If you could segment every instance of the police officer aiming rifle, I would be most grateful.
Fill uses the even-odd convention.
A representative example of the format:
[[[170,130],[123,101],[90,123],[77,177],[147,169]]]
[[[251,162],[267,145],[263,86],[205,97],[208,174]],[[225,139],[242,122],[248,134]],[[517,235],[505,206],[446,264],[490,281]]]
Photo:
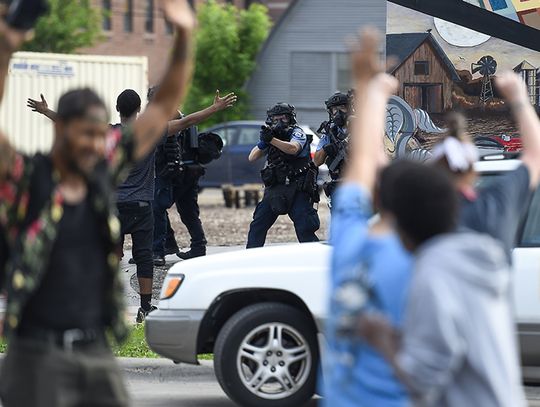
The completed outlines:
[[[320,201],[316,182],[318,170],[311,160],[310,151],[311,137],[307,135],[297,126],[296,115],[294,106],[284,103],[278,103],[267,111],[267,120],[260,133],[260,142],[254,147],[249,156],[249,161],[253,162],[267,155],[267,163],[261,174],[265,189],[263,198],[256,208],[248,236],[247,248],[259,247],[264,246],[267,233],[280,215],[288,214],[294,224],[297,237],[300,242],[306,242],[319,241],[315,233],[321,227],[317,212],[314,208],[314,203]]]
[[[352,90],[347,93],[337,92],[328,99],[325,103],[329,116],[329,120],[322,123],[317,132],[323,135],[317,148],[314,159],[315,165],[320,166],[325,163],[328,167],[331,180],[323,186],[326,195],[330,199],[341,177],[342,171],[347,160],[349,136],[348,122],[352,114]]]

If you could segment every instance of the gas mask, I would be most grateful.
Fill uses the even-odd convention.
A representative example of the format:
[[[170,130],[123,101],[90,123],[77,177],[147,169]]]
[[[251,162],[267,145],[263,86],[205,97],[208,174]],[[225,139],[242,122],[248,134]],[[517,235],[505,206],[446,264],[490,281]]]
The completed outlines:
[[[278,120],[278,121],[272,124],[272,128],[277,137],[279,138],[283,137],[286,133],[289,126],[289,123],[283,120]]]
[[[337,126],[341,127],[345,127],[345,126],[347,123],[348,115],[347,113],[340,110],[339,110],[332,116],[332,120]]]

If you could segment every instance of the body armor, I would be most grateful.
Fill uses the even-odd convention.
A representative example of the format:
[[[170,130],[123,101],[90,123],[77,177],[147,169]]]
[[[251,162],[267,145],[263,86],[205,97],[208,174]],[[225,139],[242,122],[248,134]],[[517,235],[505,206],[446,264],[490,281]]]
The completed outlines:
[[[268,149],[267,164],[265,168],[261,171],[263,181],[267,187],[278,185],[287,185],[292,182],[297,180],[310,168],[311,160],[309,156],[305,157],[299,157],[290,155],[283,152],[274,146],[270,145]],[[287,131],[286,137],[281,138],[285,141],[290,141],[294,126]],[[307,143],[312,141],[308,138]]]

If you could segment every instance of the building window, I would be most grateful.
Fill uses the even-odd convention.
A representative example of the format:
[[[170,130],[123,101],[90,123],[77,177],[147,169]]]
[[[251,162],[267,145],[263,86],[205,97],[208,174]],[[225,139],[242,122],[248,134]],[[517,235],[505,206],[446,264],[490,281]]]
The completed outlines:
[[[333,83],[333,75],[332,70],[334,65],[333,60],[333,54],[326,52],[300,52],[292,52],[289,71],[290,77],[289,98],[290,102],[298,108],[308,108],[319,109],[322,101],[326,100],[335,90],[335,83]]]
[[[153,33],[154,31],[154,1],[152,0],[146,0],[145,24],[145,31],[148,33]]]
[[[102,2],[103,18],[103,30],[107,31],[111,31],[112,29],[112,17],[111,0],[103,0]]]
[[[429,62],[427,61],[415,61],[414,70],[414,75],[429,75]]]
[[[343,92],[347,92],[352,87],[351,76],[351,68],[350,59],[348,54],[341,53],[336,55],[336,89]]]
[[[133,0],[125,0],[124,22],[124,31],[127,32],[132,32],[133,30]]]
[[[173,27],[171,23],[165,19],[165,30],[166,34],[171,35],[173,34]]]
[[[508,7],[506,0],[489,0],[491,6],[493,10],[493,11],[497,11],[507,9]]]

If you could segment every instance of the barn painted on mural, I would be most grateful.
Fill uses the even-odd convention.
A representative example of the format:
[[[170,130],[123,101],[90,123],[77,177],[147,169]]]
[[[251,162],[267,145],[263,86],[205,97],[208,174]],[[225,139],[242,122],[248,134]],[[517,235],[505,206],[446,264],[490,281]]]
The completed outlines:
[[[454,66],[438,43],[428,31],[424,33],[414,33],[392,34],[387,35],[386,49],[387,57],[395,57],[395,64],[390,72],[399,80],[400,86],[397,95],[403,98],[413,109],[417,108],[422,109],[430,113],[440,113],[452,108],[452,94],[454,83],[460,80],[459,76]]]

